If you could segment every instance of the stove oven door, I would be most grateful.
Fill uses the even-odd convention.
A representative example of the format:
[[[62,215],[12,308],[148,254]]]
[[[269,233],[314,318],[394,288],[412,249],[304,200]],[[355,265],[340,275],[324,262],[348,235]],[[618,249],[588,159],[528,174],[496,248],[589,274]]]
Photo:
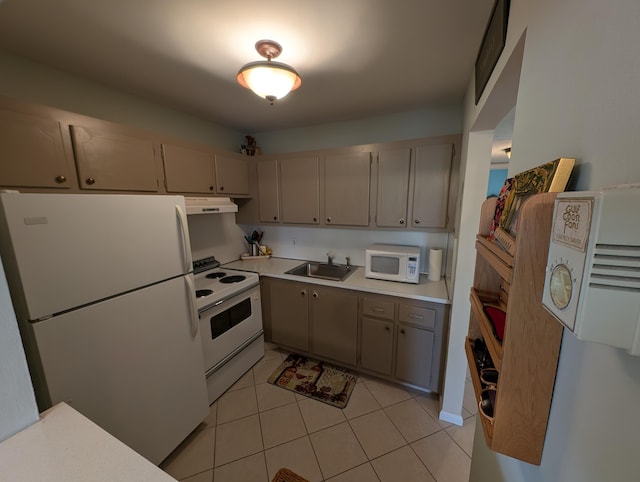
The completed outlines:
[[[201,335],[203,348],[205,371],[209,370],[226,359],[233,356],[241,348],[263,333],[259,285],[249,289],[217,302],[210,307],[205,309],[199,314]]]

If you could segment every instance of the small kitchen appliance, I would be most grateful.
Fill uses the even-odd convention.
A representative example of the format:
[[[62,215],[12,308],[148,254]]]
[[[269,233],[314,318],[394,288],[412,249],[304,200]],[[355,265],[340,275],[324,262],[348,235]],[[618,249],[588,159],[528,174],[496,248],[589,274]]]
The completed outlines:
[[[366,249],[365,256],[365,276],[368,278],[411,283],[419,283],[420,254],[420,248],[415,246],[411,246],[384,244],[373,244]]]
[[[207,381],[209,403],[213,403],[219,397],[264,355],[264,338],[262,322],[259,276],[255,273],[226,269],[212,256],[194,262],[196,304],[198,310],[204,360],[204,369]]]

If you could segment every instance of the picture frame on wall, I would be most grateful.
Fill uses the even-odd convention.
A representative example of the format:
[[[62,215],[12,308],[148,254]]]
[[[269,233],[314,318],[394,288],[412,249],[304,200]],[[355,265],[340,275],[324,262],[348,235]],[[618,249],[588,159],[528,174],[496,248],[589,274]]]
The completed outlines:
[[[475,63],[475,104],[477,105],[499,58],[505,46],[510,2],[509,0],[497,0],[494,6],[487,25]]]

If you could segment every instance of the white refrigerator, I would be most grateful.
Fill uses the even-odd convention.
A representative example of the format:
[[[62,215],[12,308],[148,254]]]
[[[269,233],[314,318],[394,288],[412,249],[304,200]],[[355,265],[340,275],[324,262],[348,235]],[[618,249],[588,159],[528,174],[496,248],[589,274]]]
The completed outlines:
[[[208,403],[193,280],[191,255],[184,200],[181,196],[136,195],[1,193],[0,198],[0,248],[40,410],[62,401],[66,402],[152,462],[158,464],[208,415]]]

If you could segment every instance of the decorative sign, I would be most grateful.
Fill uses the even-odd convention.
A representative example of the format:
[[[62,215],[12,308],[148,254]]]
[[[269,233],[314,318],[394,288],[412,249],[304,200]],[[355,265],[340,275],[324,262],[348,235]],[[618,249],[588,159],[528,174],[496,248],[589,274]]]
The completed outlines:
[[[477,105],[480,98],[495,66],[505,46],[510,0],[497,0],[488,23],[475,64],[475,103]]]
[[[580,251],[585,252],[590,230],[593,199],[581,199],[572,198],[568,199],[556,199],[555,217],[553,221],[553,227],[552,238],[554,243],[565,245]]]

